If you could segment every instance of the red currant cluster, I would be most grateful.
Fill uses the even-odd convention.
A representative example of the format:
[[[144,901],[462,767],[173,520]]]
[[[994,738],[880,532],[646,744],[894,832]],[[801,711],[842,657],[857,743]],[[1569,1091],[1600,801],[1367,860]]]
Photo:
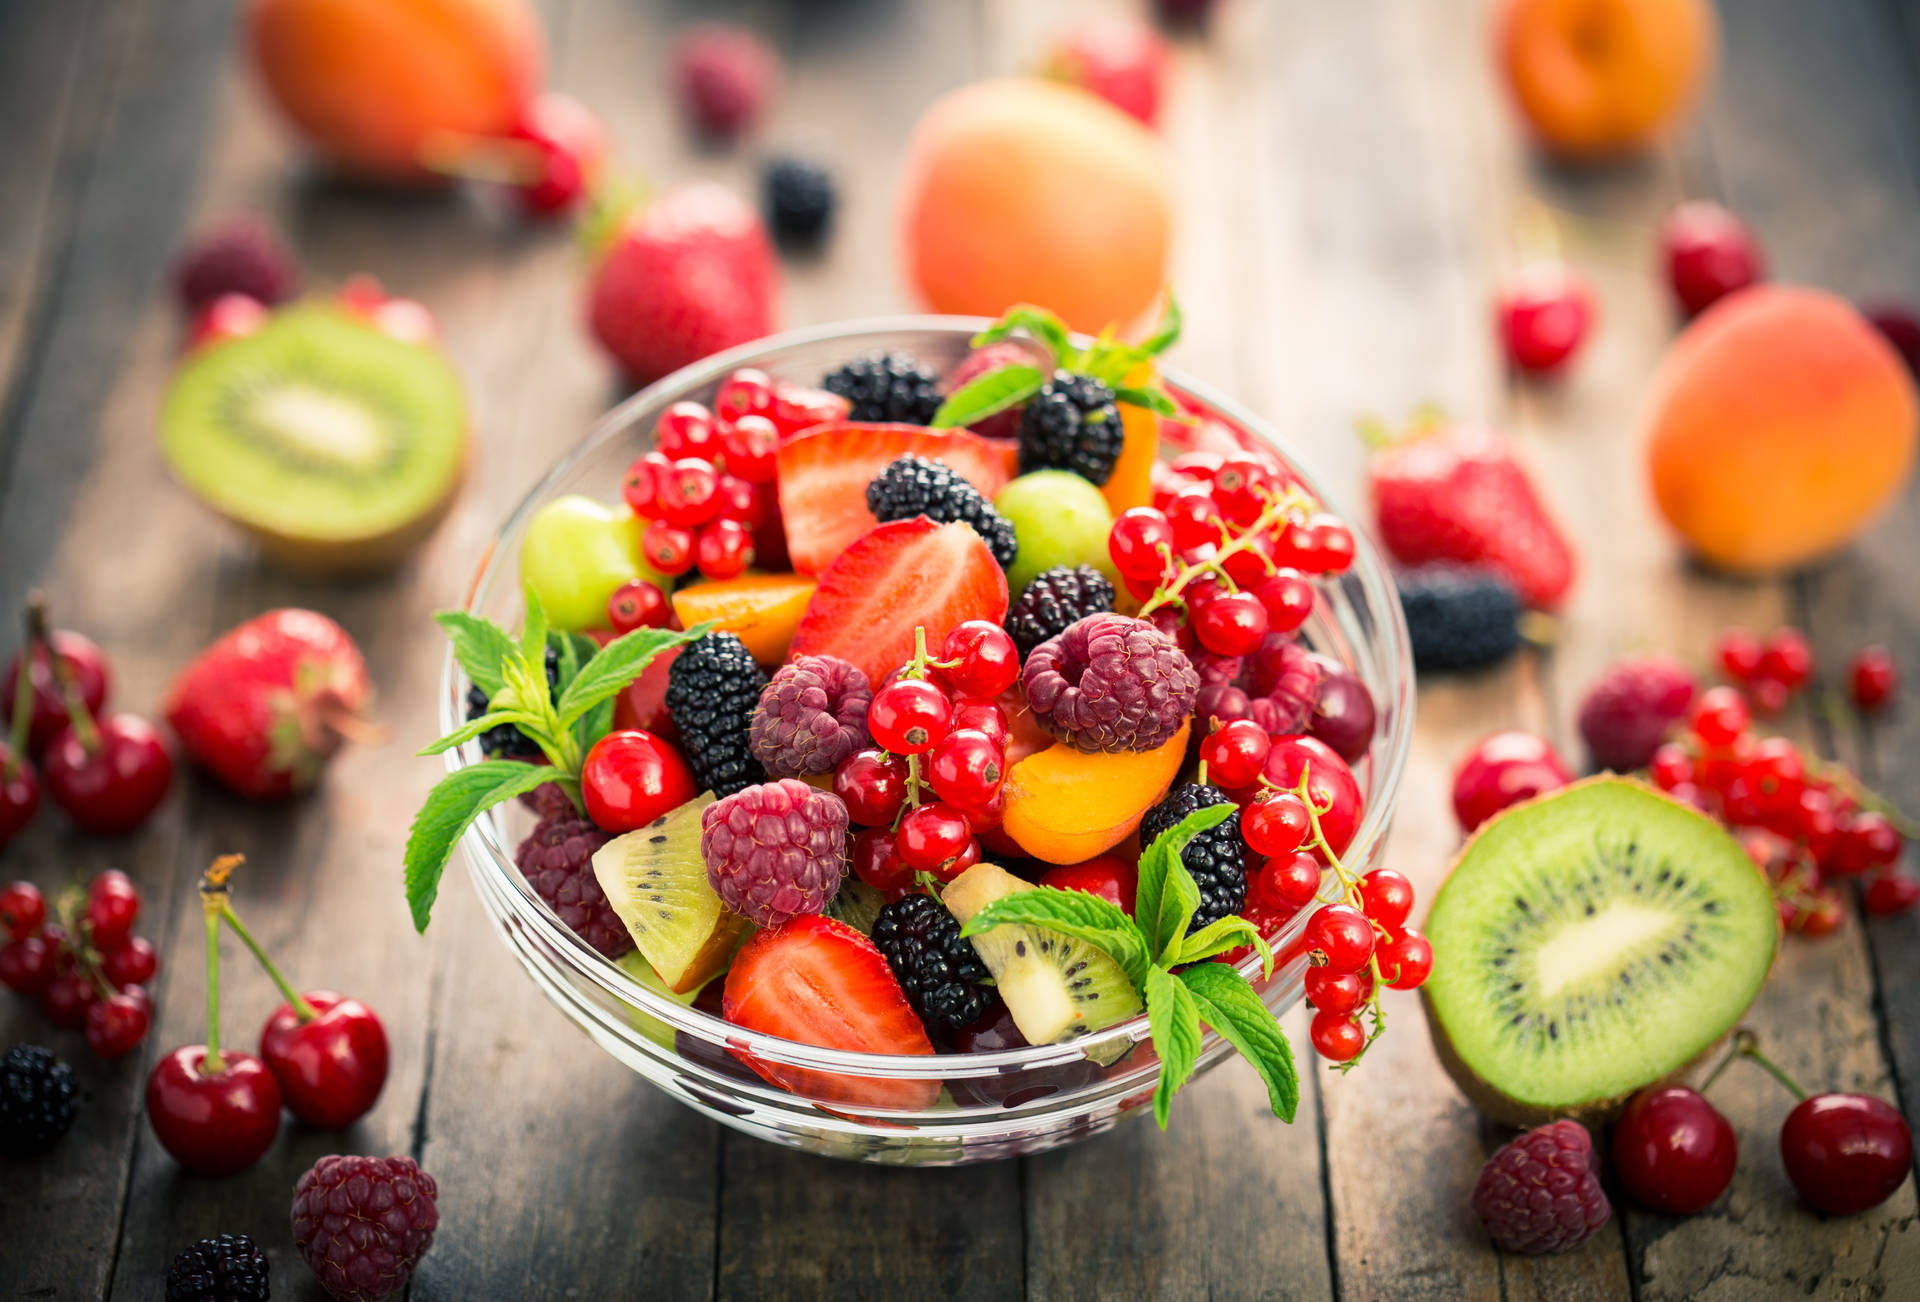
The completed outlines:
[[[845,400],[823,391],[782,384],[760,370],[746,368],[735,372],[719,386],[713,410],[692,401],[676,402],[661,415],[654,430],[654,449],[632,462],[622,482],[623,497],[637,517],[646,520],[640,544],[647,563],[662,574],[678,577],[696,568],[709,579],[735,578],[778,538],[779,505],[775,487],[776,455],[782,440],[818,424],[844,418],[848,409]]]
[[[1813,652],[1805,636],[1793,627],[1778,628],[1765,641],[1743,627],[1724,630],[1716,644],[1715,657],[1722,671],[1742,691],[1754,711],[1765,717],[1777,716],[1812,679],[1816,667]]]
[[[125,873],[110,869],[95,876],[84,891],[76,886],[57,901],[57,921],[49,922],[48,902],[34,884],[18,880],[0,890],[0,929],[9,939],[0,949],[0,981],[21,995],[36,998],[50,1021],[59,1028],[84,1030],[88,1046],[101,1058],[118,1058],[141,1044],[150,1030],[153,1006],[146,987],[154,980],[160,962],[153,944],[131,933],[141,907],[140,895]]]
[[[833,789],[846,805],[851,822],[862,828],[853,841],[853,872],[891,901],[913,889],[923,873],[944,884],[978,862],[982,851],[976,834],[998,826],[1004,810],[1003,784],[1011,725],[998,699],[1020,678],[1020,660],[1012,639],[998,624],[976,619],[956,626],[943,641],[938,659],[928,657],[923,630],[917,630],[914,659],[874,695],[868,711],[868,730],[877,748],[857,752],[841,763],[833,778]]]

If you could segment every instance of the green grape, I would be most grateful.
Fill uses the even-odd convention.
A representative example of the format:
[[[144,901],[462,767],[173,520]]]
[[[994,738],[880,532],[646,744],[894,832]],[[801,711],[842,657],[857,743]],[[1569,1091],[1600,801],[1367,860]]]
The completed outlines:
[[[1008,573],[1009,592],[1016,598],[1040,572],[1059,566],[1091,565],[1119,583],[1108,552],[1107,540],[1114,518],[1101,490],[1079,475],[1063,470],[1040,470],[1018,477],[1006,485],[994,500],[995,509],[1012,523],[1018,543],[1017,555]]]
[[[636,576],[668,589],[668,581],[641,562],[639,543],[641,524],[626,507],[613,508],[581,495],[560,497],[543,505],[530,520],[519,552],[521,580],[533,586],[554,628],[571,632],[608,626],[607,601],[615,589]]]

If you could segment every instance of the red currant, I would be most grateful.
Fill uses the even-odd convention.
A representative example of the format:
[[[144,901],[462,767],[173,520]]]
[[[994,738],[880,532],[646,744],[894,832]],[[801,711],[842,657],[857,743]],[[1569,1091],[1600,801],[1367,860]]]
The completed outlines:
[[[598,740],[587,755],[580,769],[581,792],[588,816],[601,830],[617,835],[637,829],[693,798],[699,791],[684,760],[674,748],[651,733],[636,729],[610,731]]]
[[[97,874],[89,885],[86,915],[92,944],[103,951],[117,948],[128,941],[132,926],[139,914],[141,902],[138,891],[125,873],[118,870],[110,869]]]
[[[1226,461],[1225,453],[1212,449],[1195,449],[1179,453],[1168,464],[1168,469],[1172,472],[1186,477],[1197,482],[1203,480],[1210,484],[1212,476]]]
[[[951,725],[952,731],[970,730],[982,732],[1004,751],[1011,738],[1011,728],[1005,711],[994,701],[963,697],[953,701]]]
[[[85,1019],[85,1038],[95,1054],[107,1060],[120,1057],[137,1047],[146,1037],[151,1025],[152,1007],[150,997],[138,986],[134,986],[95,1002],[87,1009]]]
[[[131,937],[121,946],[104,952],[102,959],[102,971],[109,983],[117,987],[150,984],[157,974],[159,965],[157,952],[152,944],[143,937]]]
[[[730,474],[753,483],[770,483],[775,475],[779,433],[772,421],[761,415],[746,415],[724,429],[722,437],[727,470]]]
[[[1225,459],[1212,473],[1212,494],[1224,517],[1239,525],[1252,524],[1272,500],[1275,488],[1274,476],[1270,468],[1259,461],[1247,456],[1236,456]]]
[[[42,935],[29,935],[0,946],[0,982],[21,995],[36,996],[43,994],[56,976],[57,948]]]
[[[1593,294],[1584,277],[1562,262],[1541,262],[1523,268],[1508,278],[1499,291],[1496,310],[1500,337],[1509,360],[1521,370],[1539,373],[1552,371],[1567,363],[1585,339],[1593,314]]]
[[[1546,739],[1517,729],[1491,735],[1469,752],[1455,773],[1451,801],[1461,829],[1470,833],[1495,814],[1515,804],[1569,784],[1572,774]]]
[[[1877,712],[1886,706],[1898,691],[1900,682],[1899,668],[1887,648],[1879,646],[1869,646],[1856,653],[1849,665],[1848,677],[1850,696],[1857,709],[1864,713]]]
[[[1751,721],[1747,706],[1738,693],[1728,687],[1714,687],[1703,692],[1693,704],[1690,719],[1692,730],[1707,747],[1729,747],[1747,731]]]
[[[1312,855],[1301,850],[1286,855],[1269,859],[1253,877],[1250,886],[1252,895],[1270,907],[1291,910],[1302,908],[1316,897],[1321,877],[1321,865]]]
[[[1020,676],[1020,658],[1015,644],[1003,627],[991,621],[976,619],[962,622],[949,633],[942,644],[939,658],[944,662],[938,671],[939,677],[959,694],[991,700],[1010,689]]]
[[[1765,275],[1761,254],[1753,235],[1737,217],[1722,206],[1708,201],[1691,201],[1678,206],[1661,224],[1660,240],[1668,281],[1682,310],[1689,316],[1699,313],[1722,296],[1760,280]]]
[[[1218,508],[1210,492],[1204,487],[1196,485],[1179,490],[1167,503],[1163,511],[1172,529],[1175,549],[1183,552],[1191,548],[1216,543],[1222,535],[1222,522]]]
[[[1792,692],[1785,684],[1771,678],[1760,676],[1749,681],[1745,686],[1746,698],[1755,714],[1769,718],[1776,717],[1784,711],[1790,702]]]
[[[1345,853],[1359,827],[1364,808],[1359,787],[1350,767],[1329,746],[1312,737],[1283,737],[1273,741],[1264,770],[1264,778],[1285,793],[1297,790],[1303,777],[1307,778],[1307,792],[1316,810],[1322,836],[1336,855]]]
[[[1838,825],[1833,859],[1835,871],[1845,875],[1857,875],[1875,868],[1891,866],[1898,861],[1902,847],[1901,833],[1886,816],[1876,812],[1868,811],[1853,815]]]
[[[857,825],[875,827],[890,826],[906,801],[908,770],[904,761],[881,750],[871,749],[856,752],[841,763],[833,776],[833,791],[846,804],[850,820]]]
[[[683,528],[692,528],[714,518],[718,512],[718,473],[710,462],[694,458],[683,458],[674,461],[658,477],[653,513],[659,519]]]
[[[930,872],[944,880],[950,880],[962,870],[954,867],[955,860],[966,850],[973,837],[971,827],[963,813],[951,805],[938,801],[909,810],[902,819],[896,833],[896,851],[911,868]]]
[[[1166,515],[1152,507],[1133,507],[1121,513],[1112,526],[1108,538],[1109,555],[1122,576],[1141,579],[1157,579],[1164,571],[1167,559],[1175,545],[1174,531]]]
[[[658,451],[649,451],[631,463],[622,481],[622,495],[627,505],[637,517],[646,518],[651,517],[658,492],[660,477],[672,464],[671,459]]]
[[[1414,989],[1423,983],[1431,973],[1433,956],[1430,943],[1425,936],[1416,930],[1409,928],[1400,936],[1387,942],[1379,949],[1378,960],[1382,976],[1390,988],[1402,990]]]
[[[1309,967],[1304,976],[1305,996],[1317,1011],[1336,1014],[1350,1014],[1363,1005],[1367,999],[1369,978],[1358,972],[1336,973],[1326,967]]]
[[[1195,635],[1203,647],[1220,655],[1241,656],[1249,653],[1259,646],[1267,631],[1267,614],[1257,598],[1245,591],[1220,594],[1193,612],[1191,617]]]
[[[1381,867],[1362,877],[1358,886],[1365,915],[1390,935],[1401,935],[1415,902],[1415,893],[1410,880],[1396,870]]]
[[[1649,769],[1651,780],[1661,790],[1670,792],[1682,783],[1689,783],[1693,780],[1694,766],[1692,756],[1682,747],[1673,743],[1663,743],[1655,752],[1651,759]]]
[[[1355,972],[1366,966],[1374,951],[1375,933],[1365,916],[1349,905],[1337,904],[1320,909],[1309,920],[1306,936],[1310,946],[1326,957],[1326,966],[1337,972]]]
[[[1768,639],[1757,670],[1761,677],[1779,682],[1791,692],[1796,691],[1807,683],[1814,670],[1814,656],[1806,637],[1797,629],[1786,627],[1778,630]]]
[[[42,892],[30,882],[15,881],[0,890],[0,926],[11,939],[20,939],[39,931],[46,918],[46,903]]]
[[[1789,927],[1808,937],[1818,937],[1830,934],[1838,929],[1844,920],[1843,908],[1838,894],[1829,887],[1820,887],[1812,893],[1810,901],[1801,909]]]
[[[971,809],[989,804],[1000,788],[1005,766],[1003,751],[984,733],[973,731],[950,731],[929,753],[927,780],[938,798],[963,809]]]
[[[1730,627],[1721,633],[1716,643],[1716,659],[1723,673],[1735,683],[1745,683],[1756,677],[1764,649],[1758,637],[1746,628]]]
[[[1310,832],[1310,815],[1304,801],[1290,792],[1278,792],[1256,802],[1245,811],[1242,818],[1242,834],[1250,850],[1263,857],[1274,858],[1290,855],[1303,844]]]
[[[756,368],[740,368],[722,382],[715,397],[714,410],[719,421],[737,424],[743,417],[754,416],[766,417],[773,409],[776,399],[774,382],[767,373]]]
[[[672,610],[660,588],[647,580],[633,579],[623,584],[610,595],[608,605],[609,624],[617,636],[642,627],[665,628],[672,619]]]
[[[90,980],[78,971],[56,974],[41,993],[40,1000],[43,1011],[55,1026],[65,1029],[80,1029],[85,1023],[87,1009],[99,996]]]
[[[1634,1094],[1613,1130],[1611,1148],[1615,1173],[1631,1196],[1648,1209],[1669,1216],[1690,1216],[1717,1200],[1731,1182],[1737,1159],[1737,1142],[1732,1125],[1697,1092],[1684,1086],[1654,1086]]]
[[[1358,1022],[1349,1015],[1322,1011],[1315,1014],[1310,1025],[1310,1040],[1315,1050],[1322,1058],[1336,1063],[1349,1061],[1359,1054],[1365,1043],[1365,1034]]]
[[[903,893],[913,885],[913,868],[898,854],[894,833],[886,827],[874,826],[864,830],[855,837],[851,858],[853,874],[891,900]]]
[[[1249,719],[1239,719],[1224,724],[1201,741],[1198,751],[1199,760],[1205,766],[1209,782],[1230,789],[1251,787],[1260,775],[1271,745],[1266,729]]]
[[[951,725],[951,704],[946,692],[924,679],[900,679],[882,688],[874,696],[869,708],[868,722],[870,735],[884,749],[898,755],[914,755],[927,752],[947,734]]]
[[[722,580],[738,577],[754,559],[754,539],[752,531],[741,522],[729,519],[714,519],[701,526],[696,536],[694,551],[695,561],[702,574],[711,579]]]
[[[995,788],[987,800],[979,804],[957,806],[966,818],[971,828],[976,834],[1000,827],[1004,820],[1006,806],[1004,788]]]
[[[780,383],[777,387],[771,418],[783,436],[790,437],[819,425],[846,419],[850,409],[849,400],[822,390]]]
[[[1815,860],[1823,865],[1831,859],[1837,839],[1838,823],[1831,796],[1827,791],[1811,786],[1802,786],[1789,813],[1791,826],[1788,834],[1802,842]]]
[[[1309,519],[1305,525],[1306,535],[1302,568],[1320,575],[1338,575],[1350,568],[1355,555],[1355,543],[1350,529],[1338,518],[1325,514],[1317,514]]]
[[[663,413],[656,424],[654,438],[656,448],[668,459],[684,457],[710,457],[719,453],[720,449],[711,414],[706,407],[696,402],[682,401],[673,404]]]
[[[1758,742],[1746,767],[1746,777],[1754,786],[1759,797],[1765,801],[1777,795],[1790,800],[1796,797],[1804,777],[1804,763],[1796,747],[1786,737],[1768,737]]]
[[[679,576],[692,568],[694,561],[694,536],[690,530],[657,519],[648,522],[641,534],[641,549],[647,564],[664,575]]]
[[[1314,590],[1311,583],[1296,570],[1283,569],[1266,578],[1253,592],[1267,613],[1269,631],[1281,633],[1292,633],[1304,624],[1314,607]]]
[[[1868,883],[1862,894],[1862,905],[1868,914],[1874,916],[1890,916],[1905,912],[1920,902],[1920,880],[1899,871],[1887,871],[1875,875]]]
[[[739,521],[750,529],[757,528],[767,518],[770,493],[767,487],[756,485],[735,475],[723,474],[718,484],[717,495],[720,503],[717,518]]]

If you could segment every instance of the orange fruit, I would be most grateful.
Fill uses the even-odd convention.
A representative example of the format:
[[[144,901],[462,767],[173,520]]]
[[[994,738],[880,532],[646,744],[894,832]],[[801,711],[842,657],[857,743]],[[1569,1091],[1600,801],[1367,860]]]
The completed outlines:
[[[1054,865],[1079,863],[1107,851],[1134,833],[1142,817],[1165,793],[1184,760],[1190,724],[1183,724],[1179,732],[1152,752],[1086,753],[1060,741],[1011,765],[1004,781],[1005,809],[1002,830],[1026,854]]]
[[[670,600],[681,625],[687,628],[709,620],[718,620],[718,630],[736,634],[759,663],[772,666],[783,661],[816,585],[814,579],[792,574],[746,574],[733,579],[701,582],[674,591]]]

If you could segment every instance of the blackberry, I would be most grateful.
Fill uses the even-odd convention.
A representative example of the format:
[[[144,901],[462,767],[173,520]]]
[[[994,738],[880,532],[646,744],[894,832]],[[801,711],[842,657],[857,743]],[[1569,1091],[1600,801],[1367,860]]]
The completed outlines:
[[[543,754],[535,743],[512,724],[501,724],[480,735],[478,740],[484,754],[490,758],[514,759],[532,762],[542,760]],[[466,696],[466,719],[470,721],[485,715],[489,705],[489,698],[481,688],[472,685]],[[559,665],[558,649],[550,643],[546,649],[545,664],[550,693],[557,693]]]
[[[1425,670],[1465,670],[1490,665],[1507,658],[1519,646],[1521,606],[1516,590],[1501,576],[1490,569],[1439,564],[1402,572],[1396,578],[1416,666]]]
[[[42,1046],[22,1044],[0,1056],[0,1154],[11,1156],[33,1156],[47,1151],[70,1129],[74,1112],[75,1081],[70,1067]]]
[[[928,424],[942,401],[937,389],[937,377],[909,354],[898,352],[883,355],[877,354],[848,363],[825,377],[821,387],[848,400],[851,407],[848,419],[856,421]]]
[[[881,523],[924,515],[941,523],[961,522],[967,524],[985,541],[998,564],[1004,569],[1012,566],[1018,546],[1013,526],[970,481],[943,463],[911,455],[899,457],[879,472],[866,487],[866,504]]]
[[[1218,920],[1239,913],[1247,901],[1246,846],[1240,830],[1240,814],[1238,809],[1223,822],[1195,836],[1185,847],[1180,857],[1199,888],[1201,899],[1190,924],[1190,934]],[[1140,826],[1141,845],[1146,846],[1200,809],[1233,802],[1221,790],[1208,784],[1181,783],[1143,817]]]
[[[1019,467],[1022,474],[1051,467],[1073,472],[1101,487],[1110,479],[1124,442],[1124,428],[1112,388],[1101,381],[1061,370],[1027,403],[1020,430]]]
[[[970,941],[960,935],[960,924],[946,907],[929,895],[914,892],[884,906],[874,924],[871,939],[889,963],[914,1011],[928,1024],[942,1023],[958,1028],[983,1017],[994,1002],[993,990],[982,984],[991,976]]]
[[[684,648],[671,664],[664,704],[683,740],[682,751],[699,786],[724,797],[766,780],[765,770],[749,749],[752,716],[768,679],[738,637],[728,632],[709,633]]]
[[[199,1240],[179,1254],[167,1271],[165,1286],[166,1302],[266,1302],[270,1297],[269,1263],[265,1254],[249,1236],[224,1234]]]
[[[829,172],[817,165],[791,157],[778,157],[768,162],[762,175],[763,197],[770,226],[777,237],[790,242],[804,243],[819,240],[831,222],[836,202],[835,189]]]
[[[1062,633],[1068,626],[1089,615],[1112,611],[1116,592],[1111,582],[1097,570],[1085,565],[1073,568],[1058,567],[1041,572],[1011,605],[1003,623],[1023,659],[1039,644]]]

